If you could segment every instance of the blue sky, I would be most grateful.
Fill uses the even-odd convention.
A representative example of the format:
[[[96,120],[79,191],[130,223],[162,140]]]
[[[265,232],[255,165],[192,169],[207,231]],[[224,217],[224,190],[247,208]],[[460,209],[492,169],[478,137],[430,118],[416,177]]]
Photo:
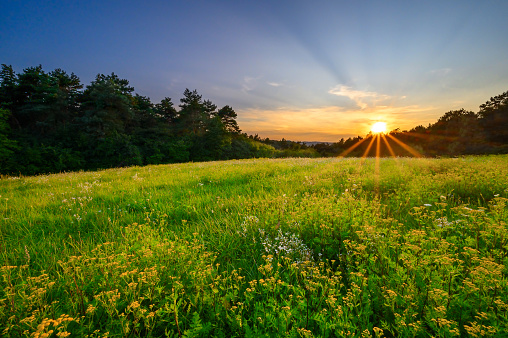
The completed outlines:
[[[86,86],[99,73],[109,74],[113,72],[128,80],[140,95],[149,96],[154,103],[170,96],[177,105],[185,88],[194,89],[219,106],[231,105],[238,114],[238,122],[244,132],[277,139],[282,138],[305,141],[336,141],[343,137],[365,135],[375,121],[386,121],[389,129],[409,129],[417,125],[432,123],[449,110],[463,108],[474,111],[491,97],[508,91],[508,1],[468,1],[464,0],[394,1],[283,1],[193,1],[20,1],[3,0],[0,4],[0,63],[12,65],[17,72],[40,63],[47,72],[59,67],[78,76]]]

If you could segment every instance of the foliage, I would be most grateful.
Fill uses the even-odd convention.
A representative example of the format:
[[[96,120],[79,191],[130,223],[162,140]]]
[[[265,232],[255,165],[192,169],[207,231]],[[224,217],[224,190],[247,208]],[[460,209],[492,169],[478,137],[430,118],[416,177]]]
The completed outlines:
[[[245,157],[241,149],[250,146],[245,138],[240,136],[240,130],[236,122],[237,113],[229,105],[219,109],[208,100],[204,100],[197,92],[186,89],[178,112],[170,98],[164,98],[159,104],[153,104],[149,98],[135,94],[128,81],[113,73],[109,75],[99,74],[85,89],[76,75],[69,75],[59,68],[46,74],[40,66],[24,69],[22,73],[16,75],[11,66],[3,65],[0,74],[0,145],[1,173],[33,174],[85,169],[95,169],[138,165],[192,161],[205,161]],[[238,147],[232,146],[233,140]]]
[[[508,91],[496,96],[480,106],[480,110],[478,114],[481,120],[482,127],[488,132],[487,140],[494,143],[506,146],[508,143],[508,132],[506,127],[508,124]]]
[[[9,163],[16,148],[16,142],[10,139],[10,130],[9,126],[7,122],[10,116],[10,111],[4,108],[0,108],[0,172],[8,170],[14,165],[11,163]]]
[[[86,87],[74,73],[69,74],[59,68],[46,73],[41,65],[27,68],[17,75],[11,66],[2,64],[0,72],[0,173],[25,175],[165,163],[253,158],[354,156],[359,157],[377,156],[384,157],[409,156],[453,156],[475,154],[508,153],[507,127],[507,92],[492,98],[476,113],[462,109],[445,113],[437,122],[426,127],[418,126],[409,131],[394,130],[381,140],[372,134],[351,138],[333,143],[309,145],[303,142],[263,139],[256,135],[242,134],[237,121],[237,113],[229,105],[219,108],[209,100],[204,99],[196,90],[185,89],[178,108],[168,96],[155,105],[149,98],[135,93],[128,81],[113,73],[109,75],[100,74]]]

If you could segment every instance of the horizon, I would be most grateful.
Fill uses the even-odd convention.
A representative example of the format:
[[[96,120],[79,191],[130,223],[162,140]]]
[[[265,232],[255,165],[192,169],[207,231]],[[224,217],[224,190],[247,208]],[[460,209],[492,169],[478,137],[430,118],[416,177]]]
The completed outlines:
[[[0,3],[1,63],[12,65],[18,74],[25,68],[41,64],[46,72],[58,68],[77,75],[86,87],[98,73],[117,75],[128,80],[138,94],[148,97],[155,103],[169,96],[177,106],[185,88],[193,90],[220,107],[229,105],[238,113],[237,121],[243,132],[263,138],[294,140],[300,142],[337,142],[343,138],[367,135],[374,122],[385,122],[388,130],[405,130],[435,122],[448,111],[462,108],[474,112],[491,97],[506,92],[508,45],[500,43],[508,34],[504,16],[508,9],[508,3],[503,1],[446,3],[435,1],[420,3],[393,2],[389,4],[373,2],[357,3],[292,1],[244,3],[225,1],[195,1],[191,3],[151,1],[143,5],[133,2],[123,2],[121,8],[116,4],[97,1],[70,3],[60,0],[47,4],[32,1]]]

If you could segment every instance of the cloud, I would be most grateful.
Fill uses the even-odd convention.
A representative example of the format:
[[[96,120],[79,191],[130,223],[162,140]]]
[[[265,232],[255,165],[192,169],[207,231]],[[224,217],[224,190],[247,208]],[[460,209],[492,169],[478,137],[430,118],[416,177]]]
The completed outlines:
[[[374,106],[378,103],[382,101],[390,99],[391,97],[387,95],[381,94],[374,92],[355,90],[350,87],[343,85],[337,85],[328,91],[328,93],[338,96],[343,96],[348,98],[354,101],[360,109],[365,109],[370,106]]]
[[[438,76],[445,76],[451,72],[453,70],[450,68],[443,68],[439,69],[431,70],[431,74]]]
[[[268,105],[260,105],[236,109],[240,128],[245,132],[252,135],[256,134],[273,139],[288,139],[296,141],[315,141],[336,142],[342,138],[347,138],[353,136],[366,136],[372,125],[379,121],[386,122],[389,130],[397,129],[408,130],[419,125],[435,122],[437,116],[436,108],[429,106],[423,106],[409,103],[407,98],[403,96],[392,96],[372,91],[357,90],[345,85],[338,85],[328,90],[328,94],[330,94],[351,100],[351,104],[336,103],[319,105],[301,105],[295,104],[294,100],[282,101],[274,94]],[[244,77],[244,89],[248,96],[257,95],[263,103],[273,90],[268,89],[272,87],[277,87],[280,83],[267,81],[261,77]],[[282,88],[289,88],[283,84]]]
[[[253,77],[249,76],[245,76],[242,83],[242,92],[246,93],[258,90],[262,90],[262,87],[266,84],[272,87],[280,87],[285,86],[281,83],[271,81],[267,81],[263,83],[260,83],[260,81],[263,77],[264,76]]]
[[[283,86],[283,84],[274,82],[267,82],[267,84],[274,87],[278,87]]]
[[[242,130],[249,134],[255,134],[273,139],[288,139],[296,141],[317,141],[336,142],[343,137],[347,138],[353,136],[365,136],[369,131],[373,123],[380,121],[386,122],[389,130],[397,129],[408,130],[418,125],[434,122],[436,118],[434,108],[430,107],[422,107],[415,105],[397,107],[388,105],[353,110],[337,106],[329,106],[300,109],[292,107],[284,107],[266,110],[260,109],[252,109],[238,110],[238,122]]]
[[[257,81],[259,80],[259,77],[253,77],[245,76],[242,85],[242,91],[245,93],[251,91],[255,89],[257,85]]]

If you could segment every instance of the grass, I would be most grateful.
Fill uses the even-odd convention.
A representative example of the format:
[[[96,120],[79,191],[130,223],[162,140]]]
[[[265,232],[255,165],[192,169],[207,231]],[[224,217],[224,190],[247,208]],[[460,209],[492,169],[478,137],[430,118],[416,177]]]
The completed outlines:
[[[484,336],[502,337],[508,330],[508,227],[508,156],[484,156],[453,159],[300,159],[252,160],[150,166],[28,177],[3,177],[0,181],[0,333],[6,337],[64,337],[68,335],[88,337],[228,337],[232,336],[345,337],[423,337]]]

